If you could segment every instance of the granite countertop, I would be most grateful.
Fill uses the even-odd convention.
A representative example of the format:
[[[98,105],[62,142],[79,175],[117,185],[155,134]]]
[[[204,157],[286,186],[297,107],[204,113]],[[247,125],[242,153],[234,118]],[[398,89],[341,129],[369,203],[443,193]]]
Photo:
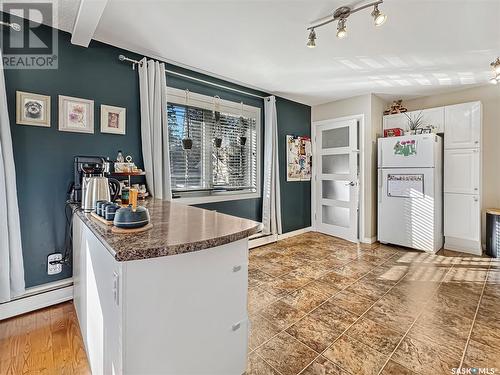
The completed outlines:
[[[111,228],[97,221],[80,209],[75,212],[111,253],[117,261],[127,261],[182,254],[219,246],[251,236],[260,230],[261,224],[253,221],[182,204],[148,198],[142,205],[148,208],[153,228],[145,232],[129,234],[118,234],[112,233]]]

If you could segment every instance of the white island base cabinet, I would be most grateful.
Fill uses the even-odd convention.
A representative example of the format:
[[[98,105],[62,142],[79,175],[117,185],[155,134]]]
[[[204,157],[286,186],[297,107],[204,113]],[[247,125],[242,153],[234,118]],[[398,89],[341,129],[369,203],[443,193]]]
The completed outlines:
[[[74,301],[87,354],[93,374],[157,374],[188,375],[203,374],[232,375],[243,374],[246,369],[248,331],[247,304],[248,240],[244,239],[221,246],[184,254],[130,261],[118,262],[83,222],[75,215],[73,232],[74,248]]]

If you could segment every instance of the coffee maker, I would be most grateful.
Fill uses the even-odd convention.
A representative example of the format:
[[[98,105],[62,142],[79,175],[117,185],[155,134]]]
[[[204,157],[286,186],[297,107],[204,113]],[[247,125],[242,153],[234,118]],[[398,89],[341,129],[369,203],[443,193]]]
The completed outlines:
[[[107,171],[106,170],[105,161],[105,157],[93,156],[74,156],[74,179],[72,184],[71,195],[70,200],[74,202],[81,202],[84,195],[83,191],[83,187],[84,177],[98,176],[102,176],[105,172],[109,172],[109,167]]]

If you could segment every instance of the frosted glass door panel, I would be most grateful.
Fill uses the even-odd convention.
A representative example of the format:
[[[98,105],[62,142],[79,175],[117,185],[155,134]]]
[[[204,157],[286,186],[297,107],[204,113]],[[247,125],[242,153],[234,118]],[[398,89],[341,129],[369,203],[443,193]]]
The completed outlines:
[[[348,202],[350,198],[350,190],[349,181],[324,180],[322,182],[322,197],[325,199],[329,199],[341,201]]]
[[[322,131],[322,147],[323,149],[343,147],[349,147],[349,127],[341,127],[333,129]]]
[[[322,155],[322,174],[350,174],[349,165],[349,154],[335,154],[333,155]]]
[[[344,227],[347,228],[350,226],[350,212],[349,208],[344,207],[330,206],[322,205],[322,223],[326,224]]]

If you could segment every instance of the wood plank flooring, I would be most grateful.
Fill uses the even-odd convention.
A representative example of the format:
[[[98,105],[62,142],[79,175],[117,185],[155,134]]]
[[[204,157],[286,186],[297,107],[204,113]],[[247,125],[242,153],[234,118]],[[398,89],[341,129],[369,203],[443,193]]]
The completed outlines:
[[[453,368],[493,368],[500,374],[500,263],[496,260],[449,252],[433,255],[380,245],[361,246],[318,233],[308,233],[250,251],[249,276],[249,316],[252,323],[249,344],[249,358],[247,375],[362,375],[451,374]],[[90,374],[73,304],[68,302],[0,322],[0,374]]]

